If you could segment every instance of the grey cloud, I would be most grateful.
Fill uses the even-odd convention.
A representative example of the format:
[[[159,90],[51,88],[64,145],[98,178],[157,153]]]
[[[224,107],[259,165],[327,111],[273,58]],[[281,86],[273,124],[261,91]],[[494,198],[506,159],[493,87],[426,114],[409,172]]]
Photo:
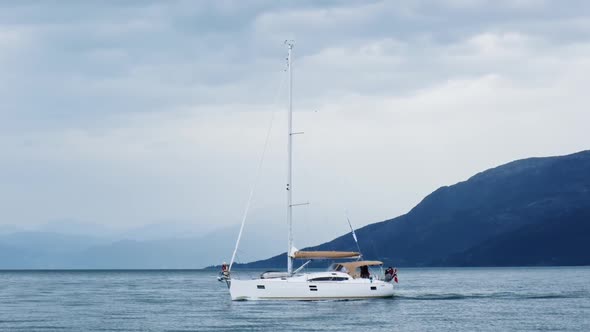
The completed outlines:
[[[452,75],[456,68],[447,67],[438,60],[446,46],[472,37],[475,32],[509,33],[518,32],[550,39],[551,47],[557,43],[581,41],[588,37],[588,30],[575,26],[587,23],[587,17],[583,15],[587,2],[570,2],[566,7],[544,2],[483,2],[473,5],[453,1],[431,2],[333,2],[318,6],[311,1],[284,6],[272,2],[204,2],[198,3],[178,1],[164,4],[159,2],[96,3],[73,2],[66,6],[44,2],[4,3],[2,27],[19,29],[30,38],[26,48],[0,63],[6,82],[1,96],[4,102],[4,124],[19,117],[17,113],[28,119],[38,113],[42,119],[55,117],[59,122],[80,121],[87,117],[94,121],[106,114],[122,112],[163,111],[182,105],[218,103],[229,98],[242,102],[253,103],[265,97],[261,93],[276,83],[276,75],[284,65],[280,60],[285,54],[279,43],[287,35],[301,40],[296,50],[301,63],[308,57],[317,58],[331,48],[357,49],[369,41],[391,40],[400,42],[406,48],[393,50],[382,58],[401,58],[398,63],[386,62],[375,68],[367,68],[365,64],[351,63],[346,72],[355,84],[344,89],[370,93],[389,81],[394,87],[386,92],[416,89],[426,80],[443,80]],[[333,74],[329,69],[314,68],[321,84],[301,95],[313,97],[319,87],[329,89],[337,82],[327,82]],[[399,80],[378,77],[386,65],[392,65]],[[327,58],[325,65],[338,60]]]
[[[472,173],[514,158],[574,151],[588,138],[580,124],[588,120],[583,111],[590,42],[590,4],[585,1],[445,1],[252,1],[0,2],[0,126],[2,157],[0,198],[9,203],[0,220],[21,219],[25,224],[67,217],[109,223],[151,221],[168,217],[223,224],[238,221],[259,154],[277,86],[285,66],[283,39],[296,38],[295,65],[296,125],[309,134],[297,140],[297,154],[310,156],[297,161],[299,167],[307,165],[316,181],[300,179],[302,197],[308,196],[320,210],[309,218],[320,222],[317,234],[331,234],[344,206],[358,209],[358,225],[402,213],[436,186],[463,179]],[[276,142],[265,170],[269,175],[256,202],[273,206],[282,204],[283,133],[275,129],[272,137]],[[258,207],[260,220],[281,219],[282,211],[264,212]],[[554,137],[544,139],[543,125],[550,129]],[[527,128],[527,137],[518,136]],[[468,159],[460,152],[471,152]]]

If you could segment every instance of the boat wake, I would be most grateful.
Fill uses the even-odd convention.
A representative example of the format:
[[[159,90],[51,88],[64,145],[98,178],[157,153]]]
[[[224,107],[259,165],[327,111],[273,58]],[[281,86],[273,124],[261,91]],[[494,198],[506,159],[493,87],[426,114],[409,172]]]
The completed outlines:
[[[480,299],[503,299],[516,300],[521,299],[525,300],[536,299],[556,299],[579,298],[584,298],[590,295],[585,292],[571,292],[549,293],[530,293],[508,292],[495,292],[491,293],[468,293],[466,294],[458,293],[403,293],[394,295],[394,299],[407,300],[457,300]]]

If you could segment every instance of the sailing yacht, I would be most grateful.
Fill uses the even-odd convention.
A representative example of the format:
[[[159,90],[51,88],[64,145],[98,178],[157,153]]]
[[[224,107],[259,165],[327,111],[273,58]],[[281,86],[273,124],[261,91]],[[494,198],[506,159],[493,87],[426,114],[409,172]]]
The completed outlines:
[[[292,52],[294,44],[291,40],[286,42],[288,49],[289,97],[288,118],[288,159],[286,191],[287,196],[288,250],[286,272],[266,272],[253,279],[239,279],[231,277],[231,270],[243,228],[245,217],[242,224],[232,259],[229,266],[224,263],[221,274],[218,280],[226,282],[232,300],[308,300],[341,299],[381,298],[393,296],[393,280],[398,281],[394,270],[390,269],[383,273],[382,262],[361,260],[362,256],[360,252],[327,251],[301,251],[293,248],[292,225],[292,208],[296,205],[292,201],[292,136],[297,133],[292,132]],[[301,272],[308,263],[318,259],[349,259],[349,261],[331,264],[326,271],[316,272]],[[308,260],[294,271],[293,264],[295,259]],[[379,267],[379,273],[371,273],[369,268]],[[356,242],[356,236],[353,229],[353,235]]]

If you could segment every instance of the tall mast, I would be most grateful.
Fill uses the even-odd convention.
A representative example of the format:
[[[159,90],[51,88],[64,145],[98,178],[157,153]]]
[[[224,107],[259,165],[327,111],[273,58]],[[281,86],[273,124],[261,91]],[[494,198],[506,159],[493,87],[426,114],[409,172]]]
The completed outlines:
[[[295,43],[291,40],[284,41],[288,47],[288,67],[289,85],[288,130],[288,138],[287,147],[288,151],[287,180],[286,191],[287,189],[287,212],[288,234],[288,245],[287,256],[288,262],[287,269],[289,274],[291,274],[293,270],[293,260],[291,256],[291,251],[293,246],[292,227],[292,154],[292,138],[293,134],[292,129],[292,50]]]

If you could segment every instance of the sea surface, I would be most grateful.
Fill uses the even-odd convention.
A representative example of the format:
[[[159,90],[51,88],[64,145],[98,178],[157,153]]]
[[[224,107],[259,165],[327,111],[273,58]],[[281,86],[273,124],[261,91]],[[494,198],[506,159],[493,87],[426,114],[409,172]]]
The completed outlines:
[[[126,271],[0,271],[0,331],[350,331],[590,331],[590,267],[558,267],[554,268],[400,268],[396,296],[390,299],[342,301],[259,301],[231,302],[226,285],[217,281],[215,272],[190,270]],[[255,275],[259,272],[244,272],[242,276]]]

